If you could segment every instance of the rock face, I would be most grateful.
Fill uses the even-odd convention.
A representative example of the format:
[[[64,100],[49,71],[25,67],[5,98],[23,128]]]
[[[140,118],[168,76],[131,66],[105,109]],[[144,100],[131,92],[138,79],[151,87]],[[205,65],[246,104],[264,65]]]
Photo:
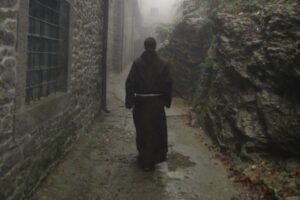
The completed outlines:
[[[172,61],[174,77],[176,81],[174,82],[175,86],[175,93],[180,96],[186,98],[191,99],[195,90],[196,85],[198,78],[199,70],[200,70],[199,66],[204,60],[206,56],[208,48],[210,47],[213,36],[213,22],[207,18],[203,18],[199,15],[198,11],[194,11],[188,15],[184,16],[181,21],[178,22],[169,38],[168,44],[159,51],[164,56],[168,58]]]
[[[199,56],[199,61],[202,60],[198,74],[196,91],[192,92],[194,109],[199,121],[220,146],[248,153],[259,149],[273,152],[283,152],[294,155],[300,155],[300,94],[299,90],[300,82],[300,14],[299,5],[295,4],[269,5],[262,7],[254,4],[250,5],[242,5],[238,13],[231,13],[224,11],[217,11],[211,18],[215,25],[213,40],[199,37],[195,39],[189,38],[192,44],[187,44],[187,46],[197,45],[192,54],[188,52],[174,55],[186,58],[190,55],[205,55],[205,60]],[[205,34],[207,29],[198,29],[191,27],[190,33],[197,32],[201,35],[202,30]],[[207,41],[212,41],[209,48],[198,48],[207,46]],[[180,67],[189,69],[190,65],[185,64]],[[177,81],[181,81],[177,77],[183,74],[175,74]],[[170,40],[180,40],[179,36]],[[173,59],[174,52],[169,58]]]

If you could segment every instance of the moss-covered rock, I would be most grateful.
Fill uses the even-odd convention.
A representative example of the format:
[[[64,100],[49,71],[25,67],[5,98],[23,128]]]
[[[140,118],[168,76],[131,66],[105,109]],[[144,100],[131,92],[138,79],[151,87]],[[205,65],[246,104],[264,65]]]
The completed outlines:
[[[220,146],[241,152],[247,152],[261,150],[276,152],[283,152],[294,155],[299,155],[300,151],[300,93],[298,88],[300,84],[300,15],[298,3],[280,4],[267,4],[263,6],[255,3],[249,4],[243,3],[233,12],[223,6],[215,10],[213,15],[205,16],[198,10],[184,16],[182,20],[177,25],[170,38],[170,42],[162,52],[174,62],[175,84],[175,93],[192,97],[195,112],[199,121]]]
[[[200,17],[196,11],[183,18],[175,27],[169,38],[168,44],[160,50],[161,54],[170,60],[173,65],[173,73],[175,77],[175,93],[180,96],[186,98],[191,99],[192,95],[194,92],[199,73],[199,65],[204,62],[213,37],[213,22],[209,19]]]

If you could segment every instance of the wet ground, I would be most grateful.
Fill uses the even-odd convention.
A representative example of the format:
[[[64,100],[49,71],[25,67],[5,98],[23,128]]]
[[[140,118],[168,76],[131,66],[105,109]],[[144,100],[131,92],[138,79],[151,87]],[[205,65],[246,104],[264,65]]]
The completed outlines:
[[[200,129],[193,128],[188,125],[188,107],[181,99],[175,99],[172,109],[168,110],[169,150],[168,163],[161,164],[155,172],[144,172],[137,167],[136,160],[135,133],[131,116],[131,112],[125,109],[123,100],[124,98],[124,75],[122,76],[110,76],[110,82],[108,99],[110,112],[96,119],[91,131],[82,136],[72,150],[60,163],[50,176],[46,179],[32,199],[37,200],[228,200],[240,193],[242,189],[230,181],[224,167],[219,161],[214,159],[214,153],[207,148],[207,144],[211,144],[209,140]]]

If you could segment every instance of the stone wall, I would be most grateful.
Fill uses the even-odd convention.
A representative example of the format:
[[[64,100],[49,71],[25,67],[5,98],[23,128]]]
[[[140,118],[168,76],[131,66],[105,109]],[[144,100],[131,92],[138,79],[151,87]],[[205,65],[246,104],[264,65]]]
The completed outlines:
[[[0,4],[1,9],[0,10],[0,134],[0,153],[2,145],[6,140],[10,140],[12,135],[13,129],[12,123],[13,121],[14,99],[15,89],[14,91],[15,81],[16,55],[15,49],[16,37],[16,25],[17,23],[16,18],[17,14],[16,10],[18,5],[18,1],[1,1]]]
[[[28,105],[20,106],[23,102],[15,92],[19,94],[23,93],[17,85],[22,85],[24,81],[19,72],[24,68],[23,64],[27,54],[22,53],[22,46],[26,46],[26,39],[19,40],[24,33],[19,33],[20,37],[17,37],[17,16],[23,13],[28,14],[28,0],[6,0],[0,2],[0,121],[0,199],[27,199],[32,193],[51,168],[72,146],[79,136],[86,132],[96,115],[100,112],[101,94],[102,45],[104,14],[104,0],[69,0],[70,6],[70,31],[68,87],[68,91],[53,95]]]
[[[14,180],[10,179],[8,180],[4,175],[17,163],[20,157],[20,152],[14,148],[13,141],[14,140],[13,135],[14,107],[15,85],[16,59],[16,52],[15,50],[16,42],[17,12],[19,1],[0,1],[0,199],[5,199],[2,189],[6,189],[6,183],[10,184]],[[6,192],[12,193],[13,188],[7,188]]]
[[[124,6],[124,25],[123,48],[123,66],[125,66],[132,63],[131,62],[136,58],[136,51],[135,53],[136,45],[135,47],[136,41],[140,41],[141,20],[140,11],[137,0],[132,0],[127,2]]]
[[[108,68],[112,71],[116,72],[120,72],[128,65],[141,53],[141,48],[138,46],[138,42],[142,41],[141,38],[141,17],[139,5],[137,0],[117,1],[119,0],[110,0],[109,22],[108,47]]]
[[[126,2],[122,1],[110,0],[109,3],[109,17],[108,42],[108,46],[107,63],[109,70],[116,72],[120,72],[122,69],[122,60],[123,38],[123,27],[124,3]]]

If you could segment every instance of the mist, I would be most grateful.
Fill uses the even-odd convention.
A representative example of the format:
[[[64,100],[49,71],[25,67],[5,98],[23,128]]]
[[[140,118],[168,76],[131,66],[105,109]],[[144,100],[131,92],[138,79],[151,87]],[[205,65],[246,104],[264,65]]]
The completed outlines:
[[[182,0],[150,0],[152,1],[146,0],[139,0],[139,4],[142,17],[142,22],[144,27],[152,28],[152,35],[155,34],[153,31],[155,27],[159,24],[163,24],[175,22],[174,21],[177,9],[179,5]]]

